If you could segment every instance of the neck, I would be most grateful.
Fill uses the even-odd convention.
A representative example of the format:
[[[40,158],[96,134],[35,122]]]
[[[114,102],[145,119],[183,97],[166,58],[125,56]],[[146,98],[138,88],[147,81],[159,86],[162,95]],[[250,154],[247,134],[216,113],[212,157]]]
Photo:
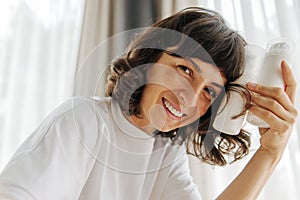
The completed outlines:
[[[137,127],[149,135],[151,135],[152,136],[157,130],[150,124],[152,123],[150,123],[141,116],[131,115],[130,116],[126,115],[127,114],[123,112],[123,114],[127,120],[135,126]]]

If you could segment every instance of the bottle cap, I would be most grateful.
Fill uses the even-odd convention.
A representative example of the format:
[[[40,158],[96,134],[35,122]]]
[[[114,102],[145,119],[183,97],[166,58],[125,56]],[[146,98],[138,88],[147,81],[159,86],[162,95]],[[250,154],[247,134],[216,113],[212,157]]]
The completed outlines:
[[[293,41],[286,38],[278,38],[271,40],[268,44],[266,49],[268,54],[279,54],[288,56],[292,56],[294,47],[295,45]]]

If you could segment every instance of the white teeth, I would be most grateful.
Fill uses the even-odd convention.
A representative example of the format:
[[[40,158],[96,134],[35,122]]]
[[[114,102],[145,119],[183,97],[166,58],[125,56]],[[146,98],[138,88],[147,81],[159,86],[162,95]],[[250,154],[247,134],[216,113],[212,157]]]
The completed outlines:
[[[183,115],[183,114],[174,108],[168,101],[164,100],[163,102],[166,107],[167,109],[168,107],[168,109],[171,113],[177,117],[182,117]]]

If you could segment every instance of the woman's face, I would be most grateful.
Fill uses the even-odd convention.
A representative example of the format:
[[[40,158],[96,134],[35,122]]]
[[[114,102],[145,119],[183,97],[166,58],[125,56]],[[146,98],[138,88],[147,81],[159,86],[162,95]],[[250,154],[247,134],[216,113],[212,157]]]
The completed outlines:
[[[140,116],[131,116],[132,122],[140,128],[150,134],[157,130],[165,132],[190,124],[202,116],[221,92],[226,81],[224,75],[220,72],[216,66],[205,62],[197,58],[180,58],[164,53],[157,62],[157,63],[150,67],[147,73],[147,82],[140,103]]]

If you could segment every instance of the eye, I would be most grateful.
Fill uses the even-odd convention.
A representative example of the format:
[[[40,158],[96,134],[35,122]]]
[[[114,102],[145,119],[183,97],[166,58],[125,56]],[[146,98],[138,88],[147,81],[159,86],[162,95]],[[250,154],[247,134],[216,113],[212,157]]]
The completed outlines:
[[[192,76],[193,75],[193,71],[189,68],[183,65],[178,65],[177,67],[186,74],[190,76]]]
[[[208,98],[211,99],[215,99],[217,97],[217,93],[214,89],[210,87],[207,87],[203,89],[206,91],[209,96]]]

